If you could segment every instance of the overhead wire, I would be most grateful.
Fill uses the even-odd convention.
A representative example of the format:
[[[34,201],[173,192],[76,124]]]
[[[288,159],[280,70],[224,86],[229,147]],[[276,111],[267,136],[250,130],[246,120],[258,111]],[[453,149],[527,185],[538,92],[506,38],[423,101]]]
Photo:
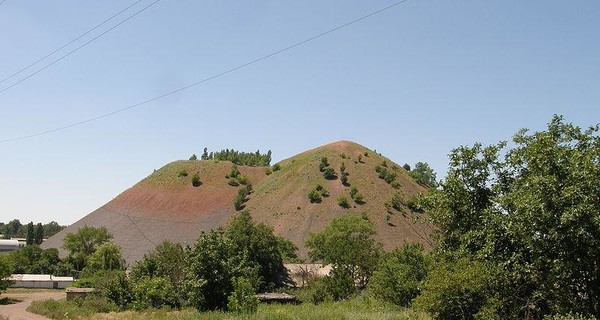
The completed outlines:
[[[142,101],[113,111],[83,120],[59,127],[31,134],[0,140],[0,143],[5,143],[13,141],[22,140],[44,135],[64,130],[118,114],[152,102],[178,93],[223,76],[283,53],[325,36],[369,18],[387,10],[391,9],[409,0],[402,0],[393,3],[387,6],[365,15],[328,30],[315,35],[263,56],[198,81],[171,91],[162,94]],[[7,89],[0,91],[0,93],[6,91]],[[159,0],[154,1],[158,2]]]
[[[137,0],[131,4],[95,26],[63,45],[59,47],[53,51],[45,55],[27,66],[24,67],[10,75],[0,80],[0,84],[27,70],[56,53],[72,44],[90,33],[95,30],[107,23],[131,8],[144,0]],[[1,4],[7,0],[2,0]]]
[[[104,35],[118,27],[149,8],[161,0],[156,0],[144,7],[125,19],[91,39],[79,46],[65,54],[59,58],[51,62],[40,69],[17,81],[5,88],[0,90],[0,94],[5,92],[36,75],[57,63],[91,43]]]

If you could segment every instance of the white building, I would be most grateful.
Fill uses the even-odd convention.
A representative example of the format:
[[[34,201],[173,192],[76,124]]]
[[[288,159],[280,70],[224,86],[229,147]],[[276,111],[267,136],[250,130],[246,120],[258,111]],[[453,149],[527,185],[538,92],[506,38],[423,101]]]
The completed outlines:
[[[30,274],[14,274],[8,279],[13,282],[12,288],[35,288],[58,289],[63,289],[72,284],[73,280],[73,277],[58,277],[50,275]]]
[[[15,239],[8,240],[6,239],[0,239],[0,252],[6,251],[10,251],[19,249],[20,245],[19,241]]]

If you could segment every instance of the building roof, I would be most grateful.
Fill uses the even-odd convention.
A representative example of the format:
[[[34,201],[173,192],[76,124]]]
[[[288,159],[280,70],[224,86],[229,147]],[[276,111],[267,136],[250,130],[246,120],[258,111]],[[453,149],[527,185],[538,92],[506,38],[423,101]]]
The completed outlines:
[[[48,281],[67,282],[71,282],[73,281],[73,277],[56,277],[51,275],[41,274],[12,274],[9,278],[9,280],[14,281]]]

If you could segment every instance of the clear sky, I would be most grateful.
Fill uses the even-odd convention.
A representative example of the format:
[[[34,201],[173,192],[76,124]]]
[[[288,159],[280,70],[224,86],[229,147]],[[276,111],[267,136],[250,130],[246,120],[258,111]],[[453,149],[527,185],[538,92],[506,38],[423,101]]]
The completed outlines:
[[[0,143],[0,220],[73,223],[170,161],[201,153],[203,148],[273,151],[275,161],[335,140],[351,140],[376,150],[400,164],[428,161],[441,177],[446,173],[448,152],[456,146],[509,140],[519,128],[543,129],[553,114],[563,114],[567,121],[586,127],[600,122],[600,1],[558,1],[409,0],[389,10],[288,51],[180,93],[119,114],[65,130],[28,139]],[[214,75],[296,43],[387,6],[395,1],[223,1],[162,0],[63,60],[0,95],[0,140],[28,135],[92,118],[142,101]],[[76,1],[6,0],[0,7],[0,80],[10,75],[80,35],[133,2],[100,0]],[[143,0],[129,11],[31,69],[0,84],[3,89],[72,50],[153,1]]]

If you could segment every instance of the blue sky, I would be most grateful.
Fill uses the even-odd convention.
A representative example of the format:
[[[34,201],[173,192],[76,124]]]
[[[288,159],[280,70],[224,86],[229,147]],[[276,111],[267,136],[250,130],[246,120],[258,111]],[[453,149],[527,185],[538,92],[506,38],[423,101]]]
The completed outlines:
[[[600,122],[600,1],[428,1],[410,0],[375,16],[271,58],[180,93],[107,118],[51,134],[0,144],[0,221],[11,220],[72,223],[108,201],[166,163],[209,149],[272,150],[276,161],[335,140],[353,140],[386,155],[399,164],[428,161],[441,177],[447,169],[447,154],[452,148],[477,142],[490,143],[509,139],[520,128],[543,129],[554,113],[564,115],[567,121],[586,127]],[[394,3],[390,1],[161,1],[92,43],[45,70],[0,95],[0,140],[37,133],[111,112],[214,75],[293,44]],[[0,80],[66,43],[134,1],[52,1],[6,0],[0,7]],[[0,90],[43,66],[44,62],[19,76],[0,84]],[[87,36],[87,40],[132,14],[133,10]],[[139,9],[153,1],[144,0],[132,9]]]

